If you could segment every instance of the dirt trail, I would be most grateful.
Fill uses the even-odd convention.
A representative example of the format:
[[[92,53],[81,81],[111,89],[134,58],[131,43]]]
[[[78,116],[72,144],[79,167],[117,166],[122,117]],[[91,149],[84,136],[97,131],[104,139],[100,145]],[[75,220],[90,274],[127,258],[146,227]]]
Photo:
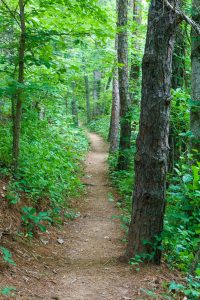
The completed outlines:
[[[152,282],[156,280],[156,273],[161,271],[156,267],[152,278],[151,267],[143,269],[142,273],[131,270],[129,266],[118,262],[118,257],[124,253],[124,246],[121,241],[122,235],[119,222],[112,219],[112,215],[119,215],[119,211],[114,204],[108,201],[108,196],[110,192],[115,193],[114,189],[109,186],[108,177],[108,168],[107,163],[108,147],[98,135],[89,132],[89,136],[91,143],[91,150],[88,155],[85,163],[86,167],[86,173],[84,182],[87,184],[87,193],[84,206],[85,213],[71,229],[70,240],[70,244],[66,253],[66,258],[69,259],[69,268],[64,274],[61,282],[62,290],[56,293],[59,299],[74,300],[108,300],[151,299],[146,295],[142,296],[140,288],[143,287],[149,288],[149,281],[151,289],[157,286]]]
[[[11,270],[3,271],[3,278],[0,271],[0,286],[16,286],[16,297],[13,299],[46,299],[73,300],[139,300],[154,299],[156,298],[147,295],[142,289],[155,290],[157,295],[162,292],[162,281],[167,278],[168,271],[166,267],[162,268],[149,266],[141,268],[141,272],[136,272],[127,265],[119,262],[118,257],[124,253],[124,245],[121,241],[123,234],[121,230],[119,220],[112,219],[112,215],[119,215],[120,213],[115,204],[108,201],[109,193],[116,195],[116,191],[110,186],[108,179],[108,168],[107,163],[108,147],[98,135],[89,132],[89,136],[91,143],[91,149],[85,162],[85,175],[83,180],[87,187],[86,195],[78,203],[81,214],[75,221],[69,221],[64,227],[59,230],[52,229],[44,235],[44,239],[48,239],[48,243],[44,244],[41,237],[30,245],[27,245],[27,249],[23,247],[23,253],[18,247],[15,251],[19,256],[16,267]],[[63,238],[64,243],[59,244],[56,239],[59,237]],[[165,299],[159,295],[156,299]],[[0,299],[8,299],[5,296]]]
[[[129,267],[121,266],[117,263],[117,259],[122,253],[121,233],[118,222],[112,220],[112,216],[120,213],[114,206],[114,204],[108,201],[108,194],[113,191],[109,186],[107,175],[108,175],[107,162],[107,147],[100,137],[95,134],[90,133],[89,135],[91,142],[91,150],[87,156],[86,165],[86,174],[84,182],[87,184],[87,193],[85,207],[85,214],[73,228],[71,234],[71,241],[70,246],[67,251],[67,256],[70,260],[71,264],[71,268],[66,273],[62,282],[63,289],[59,295],[61,299],[87,300],[114,299],[127,299],[130,295],[130,274]]]

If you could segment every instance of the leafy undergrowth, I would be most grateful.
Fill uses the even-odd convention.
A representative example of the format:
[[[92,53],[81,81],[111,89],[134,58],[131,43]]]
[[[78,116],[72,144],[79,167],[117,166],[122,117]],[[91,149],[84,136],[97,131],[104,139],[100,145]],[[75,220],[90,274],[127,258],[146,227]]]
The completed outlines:
[[[77,212],[71,209],[70,200],[83,194],[84,187],[80,179],[83,174],[82,162],[88,149],[88,142],[84,131],[80,128],[76,128],[71,124],[71,119],[60,115],[59,118],[53,119],[40,120],[34,114],[24,119],[21,143],[20,167],[16,177],[12,177],[11,160],[11,142],[9,132],[11,128],[9,121],[0,127],[0,134],[1,138],[0,145],[1,161],[0,179],[0,268],[3,268],[10,264],[16,264],[12,258],[13,249],[17,248],[18,240],[25,239],[28,241],[35,237],[37,238],[48,230],[49,227],[62,224],[66,220],[72,219],[78,216]]]
[[[192,300],[199,299],[200,295],[200,271],[199,254],[200,240],[199,236],[200,232],[200,212],[199,208],[200,198],[200,163],[192,164],[192,155],[190,159],[183,157],[176,166],[173,174],[169,174],[168,181],[171,183],[167,193],[167,206],[165,220],[165,225],[163,235],[163,256],[170,268],[180,270],[185,278],[181,283],[177,281],[173,281],[165,287],[168,291],[168,295],[172,295],[168,299],[188,299]],[[117,155],[113,155],[109,157],[110,173],[111,180],[118,190],[120,195],[120,199],[117,203],[118,207],[122,209],[121,219],[123,228],[127,231],[130,220],[133,188],[134,172],[133,167],[126,171],[116,171],[115,168],[117,159]],[[108,120],[106,126],[104,122],[97,121],[92,123],[92,129],[101,135],[105,138],[108,133]],[[133,263],[138,268],[139,262],[133,259]],[[133,147],[134,149],[134,140]]]
[[[91,121],[90,125],[89,123],[89,128],[90,130],[95,132],[101,135],[104,139],[105,140],[107,140],[108,136],[110,117],[111,116],[105,115],[107,116],[102,116],[95,120]]]

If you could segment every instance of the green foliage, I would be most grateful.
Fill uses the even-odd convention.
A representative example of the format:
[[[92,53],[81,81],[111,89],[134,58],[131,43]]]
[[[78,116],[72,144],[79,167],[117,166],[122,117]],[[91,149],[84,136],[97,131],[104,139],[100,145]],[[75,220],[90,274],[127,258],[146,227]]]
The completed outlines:
[[[0,249],[0,253],[1,251],[3,261],[7,263],[15,266],[16,265],[13,259],[12,260],[12,255],[8,249],[4,247],[1,246]]]
[[[80,216],[80,212],[75,212],[74,210],[70,209],[69,209],[64,213],[64,217],[70,220],[73,220],[79,217]]]
[[[183,297],[184,296],[186,296],[188,300],[198,300],[200,296],[200,284],[199,280],[192,278],[194,277],[188,276],[190,277],[186,278],[186,283],[184,284],[176,283],[175,281],[171,282],[169,286],[169,291],[171,295],[175,294],[175,299],[177,299],[176,296],[177,294],[177,298],[179,295]]]
[[[188,148],[190,141],[190,131],[189,133],[190,127],[190,96],[187,91],[186,91],[179,88],[175,90],[172,90],[172,103],[170,119],[170,137],[171,141],[173,138],[173,143],[175,160],[177,161],[182,154],[188,150]]]
[[[140,271],[140,267],[139,267],[142,262],[143,264],[143,260],[142,256],[138,255],[136,255],[136,256],[130,259],[129,263],[131,266],[132,267],[138,272]]]
[[[7,189],[6,198],[9,202],[9,204],[16,204],[20,202],[20,196],[18,192],[16,191],[19,189],[19,185],[18,182],[12,181],[10,181],[8,186]]]
[[[95,132],[99,134],[106,140],[108,139],[108,135],[110,122],[110,116],[106,115],[107,116],[102,116],[97,119],[93,120],[89,125],[90,130]]]
[[[20,183],[23,190],[31,195],[36,200],[42,197],[46,197],[50,199],[52,206],[61,206],[65,204],[65,200],[81,191],[82,187],[80,180],[77,175],[80,171],[79,163],[87,149],[87,141],[82,130],[71,127],[64,119],[60,119],[59,121],[55,122],[50,126],[46,121],[34,124],[30,121],[27,121],[26,131],[24,132],[25,138],[22,142],[22,153],[20,175]]]
[[[1,121],[0,122],[0,137],[1,135],[0,144],[0,164],[4,166],[9,166],[11,162],[12,156],[11,157],[12,152],[11,148],[12,144],[12,136],[10,135],[11,127],[10,123],[5,124],[8,126],[2,126]]]
[[[18,181],[10,183],[9,190],[7,194],[7,199],[13,204],[19,202],[19,192],[22,191],[27,193],[34,201],[36,203],[43,197],[49,198],[51,203],[52,207],[67,205],[66,200],[70,197],[79,193],[83,188],[77,175],[80,173],[80,162],[83,158],[88,146],[88,143],[82,130],[71,127],[70,120],[67,120],[61,116],[59,121],[50,121],[54,123],[50,125],[47,121],[43,121],[37,120],[34,114],[31,115],[27,114],[24,123],[24,127],[21,144],[21,151],[20,168],[18,176]],[[8,135],[3,135],[0,141],[2,145],[8,140]],[[7,162],[2,159],[2,162],[6,164]],[[8,148],[4,151],[9,152]]]
[[[167,200],[168,201],[167,210],[167,216],[165,222],[165,231],[164,246],[166,250],[166,258],[171,264],[175,265],[180,269],[186,272],[189,270],[200,244],[200,240],[199,236],[200,230],[200,212],[199,208],[200,198],[200,164],[190,167],[183,159],[176,169],[176,175],[173,175],[170,180],[172,184],[169,188]]]
[[[47,211],[40,211],[38,214],[34,207],[23,207],[22,209],[22,213],[21,217],[22,223],[25,227],[26,229],[26,233],[29,237],[33,237],[33,234],[37,231],[35,230],[39,229],[43,232],[46,232],[46,227],[43,222],[45,221],[48,223],[52,223],[53,221],[51,217],[51,211],[45,212]]]
[[[131,212],[132,198],[133,188],[132,190],[133,184],[133,171],[129,170],[130,171],[116,171],[111,169],[111,171],[110,176],[113,183],[118,189],[122,198],[121,201],[121,206],[122,208],[126,208],[129,213]]]
[[[8,298],[13,297],[15,296],[15,293],[14,293],[16,289],[17,288],[10,286],[6,286],[8,287],[5,287],[0,290],[0,294],[6,297],[10,297]]]

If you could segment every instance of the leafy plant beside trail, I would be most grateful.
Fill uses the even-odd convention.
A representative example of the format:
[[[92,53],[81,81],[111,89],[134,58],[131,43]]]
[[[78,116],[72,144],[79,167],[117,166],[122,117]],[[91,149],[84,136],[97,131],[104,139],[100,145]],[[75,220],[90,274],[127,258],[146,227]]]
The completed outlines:
[[[89,129],[99,134],[106,140],[108,139],[108,135],[110,122],[110,116],[108,115],[104,116],[102,116],[96,119],[91,121],[89,125]]]
[[[0,127],[0,133],[2,137],[0,141],[1,156],[0,159],[1,163],[4,167],[1,171],[2,175],[7,174],[10,178],[6,196],[8,202],[12,205],[20,203],[20,198],[27,198],[30,200],[26,203],[31,206],[22,213],[22,221],[25,222],[28,232],[33,233],[33,227],[38,227],[40,230],[45,228],[39,221],[45,221],[43,217],[37,222],[36,222],[40,215],[45,213],[46,210],[52,209],[51,217],[59,215],[59,211],[69,206],[70,198],[78,195],[83,192],[83,187],[80,180],[82,173],[81,160],[83,160],[88,147],[88,143],[83,129],[72,127],[71,119],[60,115],[58,119],[53,120],[51,116],[51,124],[46,120],[38,120],[37,115],[32,112],[31,115],[27,111],[26,116],[23,122],[23,128],[21,146],[21,152],[20,167],[17,178],[10,177],[9,172],[9,166],[11,166],[10,147],[10,135],[9,137],[10,126]],[[34,213],[27,215],[27,210],[31,208]],[[21,209],[24,211],[25,207]],[[26,202],[24,199],[22,202]]]

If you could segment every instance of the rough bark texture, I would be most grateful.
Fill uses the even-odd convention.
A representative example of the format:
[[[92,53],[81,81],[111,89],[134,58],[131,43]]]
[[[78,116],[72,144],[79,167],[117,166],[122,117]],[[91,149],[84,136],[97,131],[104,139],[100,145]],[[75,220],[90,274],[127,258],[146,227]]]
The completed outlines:
[[[84,76],[85,83],[85,87],[86,103],[86,107],[87,119],[87,123],[90,123],[91,119],[91,115],[90,100],[90,93],[89,84],[89,80],[87,75]]]
[[[13,160],[14,172],[16,173],[19,163],[20,140],[21,122],[22,114],[23,92],[23,88],[21,87],[17,89],[16,98],[16,102],[15,115],[13,121]],[[19,0],[20,16],[20,28],[21,30],[19,42],[19,63],[18,78],[18,82],[22,85],[24,82],[24,67],[25,45],[25,38],[26,30],[25,21],[24,6],[24,2],[23,0]],[[14,104],[14,99],[13,101],[13,106]],[[14,109],[13,107],[13,111],[14,113]]]
[[[142,96],[139,134],[137,140],[137,152],[135,158],[135,188],[133,198],[133,207],[130,227],[128,237],[128,242],[126,256],[130,258],[136,255],[144,255],[146,260],[151,259],[155,263],[159,264],[161,257],[160,243],[157,239],[161,235],[163,228],[163,221],[165,205],[166,176],[167,168],[168,143],[169,121],[170,91],[171,86],[172,56],[175,37],[176,21],[176,17],[173,11],[164,6],[162,0],[152,0],[150,5],[147,36],[142,68],[143,73],[142,88]],[[169,2],[174,4],[174,0]]]
[[[193,29],[191,34],[192,40],[192,52],[191,56],[192,66],[192,95],[193,105],[191,109],[191,130],[193,134],[192,143],[192,148],[197,150],[195,156],[199,161],[200,159],[200,37]],[[199,25],[200,23],[200,5],[199,0],[193,0],[193,18]]]
[[[117,166],[119,170],[123,170],[128,169],[129,165],[129,154],[128,152],[130,148],[131,132],[131,120],[130,105],[130,101],[128,89],[128,38],[127,34],[128,10],[128,0],[120,0],[118,4],[118,20],[117,24],[118,32],[118,62],[120,65],[118,69],[119,79],[119,84],[120,106],[120,136],[119,149],[118,166]]]

